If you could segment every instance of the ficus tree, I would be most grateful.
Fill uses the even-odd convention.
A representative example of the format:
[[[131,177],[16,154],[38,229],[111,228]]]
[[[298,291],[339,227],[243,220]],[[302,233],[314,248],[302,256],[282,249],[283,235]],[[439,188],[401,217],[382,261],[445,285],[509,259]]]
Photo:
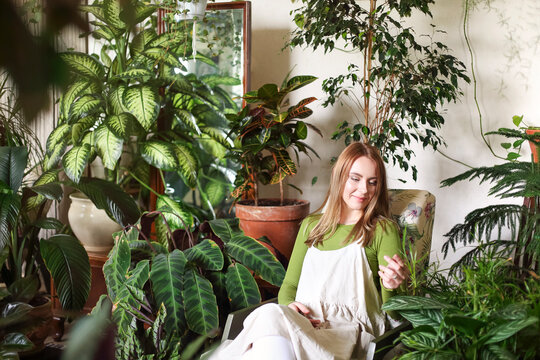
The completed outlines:
[[[359,55],[341,74],[323,81],[323,90],[329,95],[322,106],[330,106],[345,100],[352,110],[354,121],[343,119],[332,139],[343,139],[347,145],[352,141],[368,142],[379,148],[386,163],[398,164],[403,170],[412,172],[412,176],[416,180],[417,168],[409,162],[414,154],[410,147],[411,142],[419,142],[425,147],[436,149],[445,142],[438,131],[445,122],[441,105],[456,101],[460,94],[459,81],[470,82],[463,63],[450,53],[449,48],[434,37],[441,32],[434,27],[431,35],[420,35],[404,22],[414,11],[431,17],[430,6],[435,0],[301,0],[301,6],[292,12],[297,28],[293,32],[289,45],[294,46],[306,46],[316,49],[321,48],[328,54],[340,49]]]

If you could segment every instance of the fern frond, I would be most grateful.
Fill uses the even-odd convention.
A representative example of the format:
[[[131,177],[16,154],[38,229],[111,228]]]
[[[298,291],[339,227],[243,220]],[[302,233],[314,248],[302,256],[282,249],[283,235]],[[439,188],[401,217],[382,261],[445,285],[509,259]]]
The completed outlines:
[[[446,258],[450,245],[455,252],[456,244],[463,244],[465,245],[478,242],[482,242],[483,239],[490,240],[493,230],[497,229],[497,237],[501,238],[501,232],[503,227],[509,228],[511,232],[511,238],[514,239],[518,236],[518,227],[521,216],[526,216],[528,209],[520,205],[513,205],[504,204],[500,205],[492,205],[472,211],[466,216],[463,224],[456,224],[445,236],[449,239],[443,244],[442,251]]]

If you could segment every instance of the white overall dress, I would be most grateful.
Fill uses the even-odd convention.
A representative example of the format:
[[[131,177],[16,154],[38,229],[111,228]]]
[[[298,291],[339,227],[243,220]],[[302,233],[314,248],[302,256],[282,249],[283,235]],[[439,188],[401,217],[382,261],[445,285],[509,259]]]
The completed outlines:
[[[222,344],[210,359],[240,359],[243,353],[248,350],[250,344],[262,337],[275,335],[282,336],[290,340],[297,360],[350,359],[352,355],[356,359],[364,359],[366,349],[373,338],[382,335],[385,330],[385,315],[381,310],[381,300],[363,247],[355,242],[340,249],[322,251],[313,246],[308,249],[304,260],[297,290],[296,301],[303,303],[310,309],[312,318],[321,320],[321,325],[315,329],[306,317],[284,305],[267,304],[258,308],[245,319],[244,328],[235,340]]]

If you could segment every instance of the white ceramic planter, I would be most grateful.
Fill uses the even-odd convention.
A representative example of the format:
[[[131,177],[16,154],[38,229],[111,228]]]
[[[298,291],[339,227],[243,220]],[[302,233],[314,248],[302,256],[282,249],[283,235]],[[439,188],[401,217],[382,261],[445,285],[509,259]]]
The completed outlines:
[[[71,205],[68,211],[68,219],[71,227],[75,235],[83,245],[86,250],[90,252],[108,252],[114,245],[112,234],[122,229],[120,225],[109,218],[105,211],[97,208],[83,193],[74,193],[70,195]]]
[[[178,0],[177,6],[179,13],[175,17],[176,21],[185,20],[191,20],[195,18],[201,21],[204,16],[207,4],[207,0],[192,0],[188,2],[188,0]]]

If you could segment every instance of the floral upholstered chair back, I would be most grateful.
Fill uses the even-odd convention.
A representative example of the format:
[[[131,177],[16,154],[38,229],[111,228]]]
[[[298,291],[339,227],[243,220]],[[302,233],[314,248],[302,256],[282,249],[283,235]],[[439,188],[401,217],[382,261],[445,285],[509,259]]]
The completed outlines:
[[[435,196],[429,192],[424,190],[408,189],[392,189],[389,191],[390,201],[391,213],[395,221],[399,224],[401,240],[405,234],[405,249],[410,259],[416,259],[420,267],[429,262],[429,257],[431,246],[435,209]]]

